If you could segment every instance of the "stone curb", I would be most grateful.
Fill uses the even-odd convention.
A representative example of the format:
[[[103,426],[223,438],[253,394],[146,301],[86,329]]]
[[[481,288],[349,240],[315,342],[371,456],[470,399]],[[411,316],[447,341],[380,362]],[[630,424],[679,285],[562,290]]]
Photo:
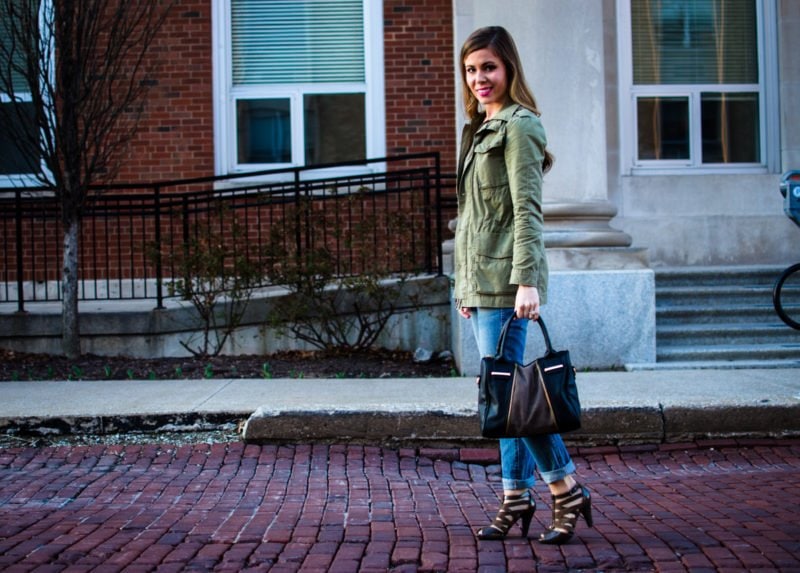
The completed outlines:
[[[39,435],[43,436],[88,434],[105,435],[128,433],[161,433],[165,432],[233,430],[241,426],[241,437],[247,443],[348,443],[368,443],[397,446],[442,447],[480,447],[493,441],[480,438],[476,412],[423,412],[337,411],[283,411],[260,408],[252,415],[242,411],[198,413],[85,416],[13,417],[0,418],[0,433]],[[774,406],[763,406],[650,408],[646,407],[593,408],[584,411],[582,429],[563,435],[567,444],[585,446],[673,443],[709,439],[742,438],[783,438],[800,436],[800,406]]]
[[[800,406],[743,407],[653,408],[644,407],[589,409],[584,411],[582,429],[563,435],[568,444],[582,446],[667,443],[711,439],[738,438],[779,438],[800,436]],[[468,446],[488,442],[478,436],[479,428],[476,414],[457,414],[438,412],[351,412],[272,411],[260,408],[244,424],[242,437],[248,443],[291,442],[367,442],[391,445],[424,445],[429,447]]]

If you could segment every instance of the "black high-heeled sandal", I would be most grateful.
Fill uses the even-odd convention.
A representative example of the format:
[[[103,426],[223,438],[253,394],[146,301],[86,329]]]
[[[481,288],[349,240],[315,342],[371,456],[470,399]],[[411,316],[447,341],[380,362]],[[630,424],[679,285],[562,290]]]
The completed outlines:
[[[573,536],[578,517],[582,514],[588,526],[593,527],[593,519],[591,509],[591,496],[589,490],[577,483],[569,492],[552,497],[553,502],[552,513],[552,522],[547,531],[540,535],[539,541],[544,544],[562,544],[568,542]]]
[[[483,528],[477,531],[477,538],[481,540],[497,540],[505,538],[511,527],[519,520],[521,520],[522,536],[526,538],[536,507],[535,502],[531,499],[530,492],[525,492],[515,496],[505,496],[501,506],[491,525]]]

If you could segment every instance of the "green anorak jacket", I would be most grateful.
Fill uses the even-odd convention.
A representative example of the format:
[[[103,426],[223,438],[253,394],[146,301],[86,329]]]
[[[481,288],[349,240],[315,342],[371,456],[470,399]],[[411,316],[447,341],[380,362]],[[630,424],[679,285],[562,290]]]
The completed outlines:
[[[483,114],[464,127],[457,174],[458,216],[455,243],[455,297],[460,307],[514,308],[518,284],[537,287],[542,305],[546,302],[548,274],[543,235],[542,190],[542,163],[545,157],[546,139],[544,128],[536,114],[516,103],[511,103],[485,122]]]

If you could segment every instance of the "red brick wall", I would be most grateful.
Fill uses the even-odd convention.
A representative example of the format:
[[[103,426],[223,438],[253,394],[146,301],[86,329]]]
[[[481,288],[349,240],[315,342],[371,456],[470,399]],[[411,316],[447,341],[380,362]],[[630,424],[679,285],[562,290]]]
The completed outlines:
[[[206,0],[180,0],[173,9],[153,50],[154,57],[160,60],[157,85],[152,88],[141,127],[118,180],[128,182],[144,182],[213,175],[214,156],[212,51],[210,2]],[[451,0],[385,0],[384,7],[386,110],[386,146],[388,155],[434,151],[441,152],[443,172],[455,172],[455,73],[453,61],[453,26]]]
[[[153,48],[153,56],[160,61],[157,80],[148,97],[146,110],[140,130],[118,179],[122,182],[147,182],[214,175],[213,90],[211,28],[211,2],[207,0],[179,0],[173,8]]]
[[[456,153],[455,96],[455,73],[453,57],[453,17],[451,0],[384,0],[386,121],[387,155],[433,151],[440,151],[443,173],[455,172]]]
[[[116,181],[143,184],[152,182],[214,175],[213,91],[211,25],[211,2],[207,0],[179,0],[174,7],[151,53],[161,63],[157,80],[149,95],[141,126]],[[386,115],[386,146],[388,155],[440,151],[442,174],[454,173],[456,160],[455,89],[451,0],[384,0]],[[144,270],[147,260],[137,254],[137,266],[131,270],[128,254],[109,254],[109,260],[95,261],[83,258],[84,276],[153,276]],[[31,242],[23,270],[26,280],[56,279],[45,268],[57,269],[59,254],[42,237]],[[144,223],[138,222],[125,229],[126,241],[139,244],[146,240]],[[0,254],[0,269],[8,270],[6,280],[16,280],[15,263]],[[51,253],[47,262],[30,263],[44,252]],[[56,230],[48,226],[47,237],[60,237]],[[85,223],[92,228],[105,223],[99,219]],[[453,208],[452,203],[444,211],[445,222]],[[100,234],[110,240],[109,232]],[[13,237],[4,239],[9,245]]]

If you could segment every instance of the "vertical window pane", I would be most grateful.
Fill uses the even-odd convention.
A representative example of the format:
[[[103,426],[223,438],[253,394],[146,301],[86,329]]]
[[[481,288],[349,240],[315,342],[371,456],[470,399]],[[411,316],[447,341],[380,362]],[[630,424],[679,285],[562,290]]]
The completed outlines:
[[[364,94],[315,94],[304,96],[305,151],[305,164],[308,165],[365,159],[366,154],[365,103]]]
[[[32,27],[36,27],[39,7],[39,1],[32,2],[28,0],[1,0],[0,5],[0,62],[5,67],[2,71],[3,81],[0,85],[0,93],[9,81],[15,94],[29,93],[31,88],[27,74],[20,72],[26,68],[26,54],[19,41],[20,36],[29,34]]]
[[[238,163],[291,163],[291,153],[290,100],[286,98],[276,99],[237,100],[237,127]]]
[[[705,84],[758,83],[757,22],[755,0],[631,0],[634,84]]]
[[[11,175],[31,173],[34,167],[27,161],[23,152],[16,143],[22,133],[26,132],[30,134],[24,141],[31,143],[38,138],[34,120],[34,109],[32,103],[2,103],[0,107],[0,175]],[[10,109],[17,105],[17,109]]]
[[[639,160],[665,160],[690,159],[689,99],[684,97],[642,97],[637,100],[638,154]]]
[[[34,108],[30,100],[30,83],[24,72],[26,68],[26,54],[20,42],[21,37],[30,38],[31,28],[38,25],[38,1],[4,0],[0,4],[0,93],[7,95],[6,101],[0,104],[0,175],[16,175],[27,174],[37,170],[38,149],[31,149],[38,144],[38,133],[34,119]],[[19,147],[19,141],[24,142],[26,149],[33,152],[34,156],[26,157],[26,152]]]
[[[760,161],[758,95],[750,93],[703,93],[701,97],[703,163],[756,163]]]

